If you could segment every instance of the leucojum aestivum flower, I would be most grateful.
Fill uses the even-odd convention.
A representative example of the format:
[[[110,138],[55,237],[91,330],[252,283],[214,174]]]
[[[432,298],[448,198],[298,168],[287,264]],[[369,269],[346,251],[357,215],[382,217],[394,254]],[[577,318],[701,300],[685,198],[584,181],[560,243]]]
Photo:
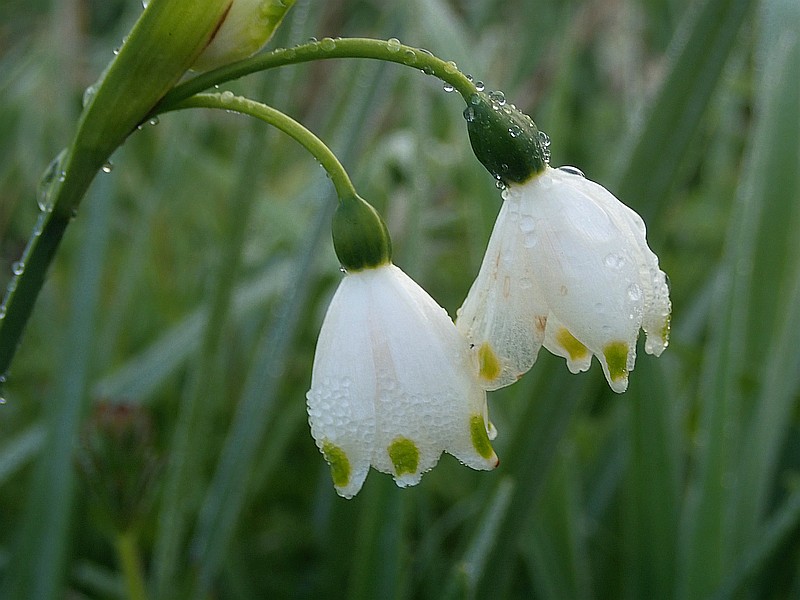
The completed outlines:
[[[490,470],[499,464],[491,443],[497,433],[488,417],[487,392],[513,383],[533,366],[541,346],[566,359],[570,371],[585,371],[596,356],[613,391],[624,392],[634,364],[639,330],[646,332],[645,351],[658,356],[667,346],[671,305],[667,281],[646,241],[643,220],[601,186],[586,179],[576,168],[550,168],[546,140],[530,118],[508,104],[500,93],[486,94],[454,66],[428,53],[391,40],[329,38],[246,58],[268,40],[293,2],[289,0],[237,0],[225,6],[216,1],[213,16],[190,3],[152,2],[91,94],[53,195],[54,202],[24,255],[31,264],[0,305],[0,376],[7,368],[49,260],[93,175],[136,126],[162,113],[189,108],[212,108],[248,114],[282,130],[309,150],[330,175],[340,201],[332,223],[334,248],[345,273],[323,320],[316,349],[307,404],[311,434],[331,469],[335,491],[349,499],[359,492],[370,468],[391,474],[400,487],[415,485],[445,451],[473,469]],[[392,262],[389,232],[377,212],[357,194],[346,172],[328,147],[302,125],[276,109],[229,92],[202,94],[204,89],[249,73],[313,59],[365,57],[403,64],[444,79],[449,90],[457,89],[467,103],[465,115],[470,142],[477,158],[503,186],[503,203],[480,270],[454,322],[436,301]],[[116,108],[120,95],[132,98],[122,119]],[[188,69],[200,74],[176,83]],[[141,65],[158,65],[164,73],[154,73]]]
[[[530,118],[504,102],[503,96],[474,93],[465,112],[471,143],[478,159],[503,185],[503,203],[478,275],[458,313],[456,327],[440,305],[390,261],[390,246],[384,223],[364,205],[353,203],[349,218],[341,205],[334,220],[334,245],[346,273],[329,306],[320,333],[307,400],[312,435],[331,468],[335,489],[348,499],[360,490],[370,466],[392,475],[400,487],[415,485],[445,450],[473,469],[492,469],[499,463],[489,441],[497,434],[489,421],[485,391],[512,384],[533,366],[541,346],[566,359],[570,372],[586,371],[595,355],[613,391],[624,392],[634,364],[640,328],[646,332],[645,351],[658,356],[667,347],[671,308],[666,277],[646,242],[643,220],[608,191],[573,167],[550,168],[547,141]]]

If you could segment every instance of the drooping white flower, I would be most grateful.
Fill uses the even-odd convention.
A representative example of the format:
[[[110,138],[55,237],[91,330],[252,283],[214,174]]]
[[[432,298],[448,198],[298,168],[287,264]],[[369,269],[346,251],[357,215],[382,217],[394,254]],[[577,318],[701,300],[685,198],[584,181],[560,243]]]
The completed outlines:
[[[490,444],[495,432],[488,421],[486,395],[479,381],[474,356],[444,309],[398,267],[388,263],[345,274],[323,320],[314,360],[311,387],[306,397],[312,435],[331,468],[334,485],[339,495],[350,499],[360,490],[370,467],[392,475],[400,488],[418,483],[423,473],[433,468],[444,450],[474,469],[492,470],[499,462]]]
[[[534,364],[540,345],[565,358],[572,373],[589,369],[592,355],[596,356],[613,391],[622,392],[627,388],[628,374],[634,367],[639,329],[646,332],[645,352],[659,356],[667,346],[671,305],[667,281],[646,241],[645,225],[638,214],[615,198],[606,188],[585,178],[579,170],[569,167],[554,169],[548,166],[523,183],[509,183],[503,194],[504,200],[479,273],[458,313],[457,326],[473,345],[481,363],[481,376],[486,389],[496,389],[513,383]]]

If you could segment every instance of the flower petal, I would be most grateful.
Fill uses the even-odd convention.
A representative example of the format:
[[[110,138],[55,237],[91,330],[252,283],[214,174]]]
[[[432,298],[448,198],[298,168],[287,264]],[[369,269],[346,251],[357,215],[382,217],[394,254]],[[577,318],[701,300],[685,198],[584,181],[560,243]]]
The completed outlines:
[[[389,264],[346,275],[331,303],[320,334],[308,398],[309,414],[313,436],[331,466],[335,486],[340,494],[350,497],[360,488],[369,466],[392,475],[400,487],[418,484],[423,473],[435,466],[442,452],[447,451],[469,466],[479,469],[493,469],[498,460],[488,441],[485,391],[480,387],[470,348],[444,310],[423,290],[397,267]],[[352,474],[346,483],[341,459],[332,446],[340,450],[352,467]],[[483,434],[475,437],[475,416],[481,422]]]
[[[457,327],[473,345],[478,355],[483,386],[488,390],[497,389],[513,383],[534,364],[544,338],[548,310],[535,285],[535,267],[530,259],[529,247],[534,243],[533,218],[530,212],[522,212],[523,206],[518,202],[506,200],[502,205],[478,275],[458,313]]]

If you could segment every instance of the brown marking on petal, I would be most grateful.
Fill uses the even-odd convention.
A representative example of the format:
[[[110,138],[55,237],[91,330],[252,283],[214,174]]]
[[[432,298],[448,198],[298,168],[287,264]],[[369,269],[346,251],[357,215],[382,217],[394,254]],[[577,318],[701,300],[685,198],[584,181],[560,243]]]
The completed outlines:
[[[545,331],[547,322],[547,316],[536,316],[534,319],[536,329],[538,334],[543,335]]]

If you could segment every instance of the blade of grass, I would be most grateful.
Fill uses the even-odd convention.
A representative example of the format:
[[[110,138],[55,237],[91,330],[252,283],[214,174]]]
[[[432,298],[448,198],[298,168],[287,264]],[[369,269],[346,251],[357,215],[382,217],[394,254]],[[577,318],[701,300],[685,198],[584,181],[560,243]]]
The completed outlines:
[[[775,312],[774,293],[786,285],[782,279],[763,281],[759,274],[762,267],[755,262],[760,253],[759,243],[773,244],[772,253],[780,247],[783,232],[775,228],[765,212],[777,210],[784,221],[789,220],[792,205],[783,194],[785,187],[772,188],[771,160],[782,161],[783,157],[773,153],[786,151],[797,157],[796,137],[784,136],[797,106],[797,83],[786,76],[787,60],[775,61],[776,57],[765,54],[765,76],[761,83],[761,99],[755,139],[739,195],[739,203],[730,231],[721,285],[718,290],[712,334],[709,340],[701,399],[700,446],[689,498],[684,515],[679,597],[702,597],[714,590],[731,558],[735,542],[744,531],[753,529],[753,500],[764,492],[753,487],[753,481],[740,478],[755,475],[762,488],[768,481],[751,470],[768,467],[770,440],[748,441],[749,432],[739,430],[742,396],[749,386],[757,385],[760,371],[754,357],[775,343],[776,330],[768,326],[754,333],[746,327],[751,318],[760,320]],[[743,443],[756,445],[759,456],[744,459],[752,465],[742,472],[737,451]],[[729,501],[740,495],[738,502],[749,514],[726,514]],[[780,139],[794,144],[794,149],[782,147]],[[767,414],[766,419],[772,426],[782,426]],[[764,298],[764,285],[771,297]]]
[[[95,321],[102,285],[102,274],[108,238],[114,188],[114,177],[103,177],[96,182],[90,193],[84,242],[81,246],[73,280],[70,318],[67,329],[61,373],[56,391],[46,409],[47,437],[34,476],[18,549],[9,568],[8,588],[3,596],[10,599],[52,599],[64,597],[63,586],[70,534],[69,527],[73,505],[74,477],[72,465],[72,451],[78,432],[82,413],[87,403],[87,389],[92,356],[95,349],[93,340]]]
[[[515,485],[508,511],[503,515],[494,544],[487,548],[480,563],[474,563],[474,578],[467,582],[458,571],[453,574],[445,597],[452,597],[462,590],[469,597],[508,597],[515,562],[517,542],[522,532],[521,524],[525,522],[557,455],[557,447],[565,433],[578,405],[587,398],[594,389],[589,382],[594,380],[590,377],[566,377],[563,372],[553,377],[553,372],[564,365],[558,365],[549,355],[540,355],[537,366],[515,389],[517,401],[527,403],[518,420],[508,447],[503,453],[502,469],[512,477]],[[479,521],[494,518],[490,513],[484,512]]]
[[[719,586],[711,596],[712,600],[725,600],[734,597],[751,578],[757,575],[767,561],[776,551],[780,545],[800,527],[800,490],[795,490],[786,500],[782,506],[759,528],[758,535],[754,536],[752,543],[743,551],[740,558],[729,570]]]
[[[30,427],[26,430],[6,442],[0,450],[0,485],[40,451],[46,438],[46,431],[43,426],[37,424]]]
[[[730,519],[735,529],[734,543],[737,547],[752,540],[767,508],[780,453],[792,423],[792,413],[800,380],[800,360],[795,350],[796,334],[800,329],[800,273],[797,261],[775,259],[800,255],[796,233],[800,225],[800,205],[795,201],[800,195],[800,122],[796,117],[800,101],[800,83],[785,74],[800,72],[800,6],[796,2],[778,1],[769,3],[764,21],[762,58],[764,67],[762,82],[758,89],[760,114],[754,137],[753,157],[748,170],[750,183],[747,194],[758,199],[761,206],[758,235],[752,259],[747,356],[764,358],[748,366],[748,374],[761,380],[760,391],[755,397],[753,412],[746,425],[737,481],[739,489],[733,496]]]
[[[661,367],[650,357],[641,357],[624,400],[627,406],[629,435],[631,447],[625,488],[623,517],[626,553],[623,581],[627,598],[674,598],[676,544],[675,535],[679,521],[680,462],[682,458],[679,451],[684,445],[680,432],[681,424],[676,415],[674,395]]]
[[[625,165],[617,185],[611,187],[619,197],[632,204],[648,223],[663,211],[667,196],[697,131],[742,26],[755,3],[755,0],[707,0],[701,7],[691,4],[687,17],[679,26],[674,36],[671,50],[672,58],[668,72],[641,128],[634,132],[635,137],[629,145],[630,156],[620,164]]]

